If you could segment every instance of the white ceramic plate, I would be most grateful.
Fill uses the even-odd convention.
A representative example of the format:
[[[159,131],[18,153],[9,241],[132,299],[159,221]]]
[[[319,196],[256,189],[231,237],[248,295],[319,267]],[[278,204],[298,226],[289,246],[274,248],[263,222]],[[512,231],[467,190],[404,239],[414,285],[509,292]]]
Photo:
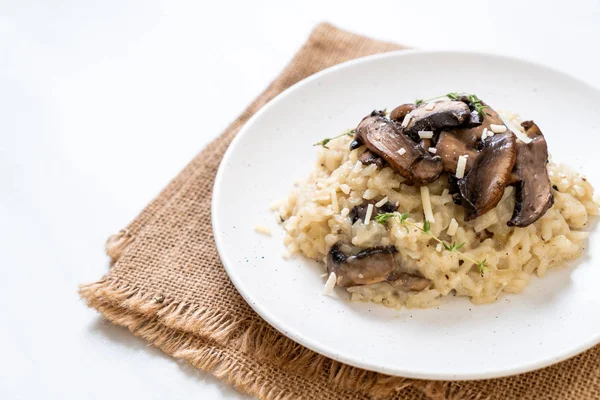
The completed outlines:
[[[535,120],[546,136],[551,154],[556,161],[567,163],[585,173],[596,188],[600,188],[600,171],[597,154],[600,143],[600,92],[575,79],[546,67],[515,59],[489,55],[453,52],[402,51],[360,59],[331,68],[301,82],[274,99],[246,124],[226,153],[216,178],[213,201],[213,225],[217,246],[224,265],[235,286],[254,310],[279,331],[305,346],[339,361],[367,369],[400,376],[431,379],[474,379],[499,377],[537,369],[570,357],[600,342],[600,233],[592,234],[584,256],[568,267],[553,270],[543,279],[533,278],[522,294],[504,295],[494,305],[474,306],[465,298],[446,298],[437,309],[392,310],[376,304],[349,302],[340,288],[335,297],[321,296],[323,267],[303,258],[283,260],[282,229],[269,209],[271,203],[286,196],[296,179],[305,177],[312,168],[316,157],[313,143],[353,127],[373,109],[391,108],[402,103],[455,91],[475,93],[498,109],[516,110],[525,118]],[[272,228],[273,237],[254,233],[256,223]]]

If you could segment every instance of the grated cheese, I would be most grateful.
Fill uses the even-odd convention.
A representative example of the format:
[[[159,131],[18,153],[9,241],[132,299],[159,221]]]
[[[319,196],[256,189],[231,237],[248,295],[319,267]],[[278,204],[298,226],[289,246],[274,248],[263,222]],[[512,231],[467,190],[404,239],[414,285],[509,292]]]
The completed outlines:
[[[366,213],[364,221],[364,224],[369,224],[373,211],[373,204],[368,204]]]
[[[400,155],[404,155],[406,152],[405,148],[401,148],[396,152]]]
[[[418,131],[418,134],[421,139],[431,139],[433,136],[433,131]]]
[[[340,210],[338,201],[336,193],[336,189],[332,188],[330,190],[331,201],[333,212],[337,214],[338,212],[339,214]]]
[[[484,141],[488,136],[488,129],[486,128],[484,128],[481,136],[481,140]]]
[[[323,295],[327,296],[333,293],[333,290],[336,284],[337,278],[335,273],[331,271],[322,291]]]
[[[456,174],[456,178],[460,179],[464,177],[466,167],[467,159],[468,155],[462,155],[458,158]]]
[[[505,119],[501,117],[505,125],[509,127],[511,131],[517,138],[519,140],[526,144],[529,144],[534,139],[530,138],[517,127],[513,124]]]
[[[443,248],[442,244],[440,243],[438,243],[436,247],[436,251],[439,252],[441,252]]]
[[[255,225],[255,231],[258,233],[263,234],[269,236],[271,236],[271,229],[263,225]]]
[[[437,153],[437,149],[434,147],[429,147],[428,150],[430,153],[435,154]]]
[[[404,118],[402,124],[400,125],[404,128],[406,128],[409,124],[412,118],[408,113]]]
[[[497,133],[503,133],[507,131],[507,127],[504,125],[494,124],[490,124],[490,128],[492,132]]]
[[[513,132],[517,138],[519,140],[526,144],[527,144],[531,143],[533,139],[528,137],[527,135],[519,130],[515,130],[517,131],[513,131]]]
[[[435,102],[428,102],[424,107],[425,110],[430,111],[434,110],[435,106],[436,106]]]
[[[421,186],[420,189],[424,215],[426,220],[430,222],[431,223],[435,222],[435,219],[433,215],[432,206],[431,204],[429,188],[426,186]]]
[[[385,204],[387,203],[388,199],[387,195],[386,197],[385,197],[375,204],[375,206],[380,207],[381,207]]]
[[[455,220],[457,219],[452,218],[452,219],[447,230],[447,234],[450,236],[451,236],[455,235],[459,226],[457,221]]]

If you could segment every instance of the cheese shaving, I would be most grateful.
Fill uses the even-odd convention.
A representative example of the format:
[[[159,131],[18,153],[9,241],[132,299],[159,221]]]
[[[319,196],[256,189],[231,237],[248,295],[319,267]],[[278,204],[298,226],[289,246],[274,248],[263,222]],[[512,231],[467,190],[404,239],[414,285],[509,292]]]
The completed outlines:
[[[510,122],[503,118],[501,119],[504,123],[516,137],[519,140],[526,144],[530,143],[534,139],[530,138],[517,127]]]
[[[435,154],[437,153],[437,149],[434,147],[429,147],[428,150],[430,153]]]
[[[433,136],[433,131],[418,131],[418,134],[421,139],[431,139]]]
[[[410,122],[412,118],[408,113],[404,118],[402,124],[400,125],[404,128],[406,128]]]
[[[385,197],[375,204],[376,207],[381,207],[388,202],[388,198],[387,196]]]
[[[494,124],[490,124],[490,128],[492,132],[497,133],[503,133],[507,131],[507,127],[504,125]]]
[[[464,177],[466,166],[467,161],[467,157],[466,155],[462,155],[458,158],[456,174],[456,178],[461,179]]]
[[[373,211],[373,204],[368,204],[366,213],[364,221],[364,224],[369,224]]]
[[[436,221],[433,214],[430,196],[429,188],[426,186],[421,186],[420,189],[424,215],[426,220],[432,223]]]
[[[396,152],[400,155],[404,155],[406,152],[405,148],[401,148]]]
[[[424,106],[424,108],[425,110],[430,111],[434,110],[435,106],[436,106],[435,102],[430,102],[428,103]]]

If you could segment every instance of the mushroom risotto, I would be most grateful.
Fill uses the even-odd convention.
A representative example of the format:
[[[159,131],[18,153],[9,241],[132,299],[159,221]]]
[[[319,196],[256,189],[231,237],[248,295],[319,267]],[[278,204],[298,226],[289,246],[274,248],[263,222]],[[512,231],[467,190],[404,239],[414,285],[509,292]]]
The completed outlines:
[[[327,270],[324,293],[329,293],[336,285],[346,289],[354,300],[371,301],[393,307],[435,307],[444,295],[468,296],[476,304],[494,302],[503,291],[514,293],[522,291],[532,275],[544,276],[549,268],[580,256],[588,233],[584,231],[590,216],[598,215],[598,207],[593,198],[593,188],[586,179],[567,167],[548,160],[547,144],[541,130],[533,121],[521,122],[515,114],[497,112],[475,95],[451,93],[446,96],[399,106],[388,115],[385,111],[373,111],[358,124],[357,128],[318,143],[317,165],[305,181],[299,182],[278,209],[285,232],[284,242],[290,253],[298,253],[323,263]]]

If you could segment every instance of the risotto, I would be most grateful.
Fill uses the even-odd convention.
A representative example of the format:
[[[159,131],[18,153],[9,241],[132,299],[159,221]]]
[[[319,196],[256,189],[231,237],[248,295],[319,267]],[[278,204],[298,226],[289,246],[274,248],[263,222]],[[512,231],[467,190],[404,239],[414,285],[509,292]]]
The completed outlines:
[[[429,174],[428,165],[425,173],[400,171],[393,159],[365,161],[364,153],[372,149],[378,159],[377,146],[365,146],[366,138],[356,144],[361,125],[356,131],[319,143],[316,166],[307,179],[297,183],[287,198],[279,204],[278,210],[285,232],[284,242],[290,254],[298,253],[323,263],[327,269],[325,293],[329,292],[336,284],[349,292],[352,300],[373,302],[396,308],[437,306],[444,295],[468,296],[474,304],[492,303],[504,292],[517,293],[523,291],[533,273],[542,278],[550,268],[581,255],[588,233],[584,231],[590,217],[598,215],[598,207],[593,198],[593,188],[585,178],[566,166],[543,159],[542,167],[547,171],[549,197],[539,204],[540,192],[545,193],[542,182],[545,177],[536,175],[529,188],[524,181],[535,166],[529,166],[519,175],[519,148],[508,167],[511,174],[490,207],[483,204],[487,188],[474,187],[477,193],[469,200],[469,179],[488,179],[483,174],[486,160],[493,159],[494,175],[506,162],[505,148],[494,148],[492,154],[479,144],[472,147],[479,152],[469,155],[465,149],[454,153],[449,168],[445,166],[447,160],[438,155],[442,134],[455,131],[434,126],[419,126],[417,130],[419,137],[412,140],[431,154],[431,163],[444,163],[444,169],[433,179],[419,177]],[[528,126],[511,113],[499,113],[504,123],[500,128],[492,126],[497,136],[510,133],[516,136],[515,144],[528,141]],[[411,124],[406,120],[420,108],[435,108],[427,103],[413,106],[399,118],[394,130],[405,131]],[[495,133],[484,127],[477,135],[477,143],[484,142]],[[400,159],[408,151],[405,146],[395,151]],[[380,114],[379,127],[387,123],[387,115]],[[461,128],[469,132],[482,124]],[[391,122],[398,113],[395,109],[390,117]],[[467,102],[470,111],[478,108]],[[491,178],[496,184],[500,178],[495,175]],[[503,158],[494,160],[499,153]]]

